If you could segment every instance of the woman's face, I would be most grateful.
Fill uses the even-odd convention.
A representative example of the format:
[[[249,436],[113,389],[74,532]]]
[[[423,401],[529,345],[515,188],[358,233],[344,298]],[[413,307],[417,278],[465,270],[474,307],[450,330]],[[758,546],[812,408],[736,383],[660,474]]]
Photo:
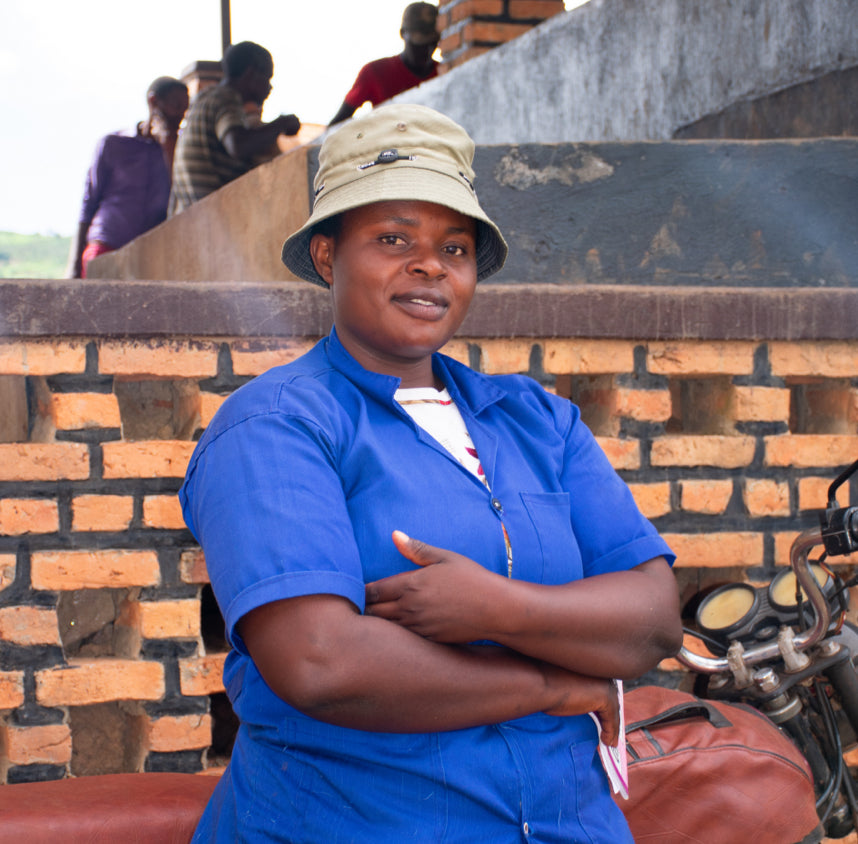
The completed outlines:
[[[431,355],[451,338],[464,319],[476,286],[476,225],[473,219],[438,204],[416,201],[383,201],[345,212],[338,235],[314,235],[310,251],[319,274],[331,285],[336,329],[345,347],[364,368],[402,378],[402,387],[433,386]]]

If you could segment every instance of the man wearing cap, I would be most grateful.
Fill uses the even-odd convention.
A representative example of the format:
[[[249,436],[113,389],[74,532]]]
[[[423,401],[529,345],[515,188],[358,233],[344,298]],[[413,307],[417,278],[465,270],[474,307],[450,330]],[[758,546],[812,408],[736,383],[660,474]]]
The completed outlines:
[[[404,42],[404,49],[399,55],[378,59],[363,66],[339,110],[330,122],[332,125],[351,117],[357,109],[367,101],[375,106],[437,75],[438,64],[432,57],[439,40],[436,24],[437,20],[437,6],[424,2],[416,2],[407,6],[403,15],[400,34]]]
[[[240,723],[231,759],[199,823],[192,844],[402,844],[569,844],[633,844],[598,757],[598,740],[616,744],[620,712],[613,677],[640,676],[681,644],[677,588],[667,561],[671,551],[642,514],[573,404],[524,376],[485,375],[440,352],[460,327],[479,283],[502,268],[508,249],[498,228],[479,204],[474,185],[474,141],[451,119],[418,104],[389,104],[330,132],[320,149],[312,215],[284,244],[281,257],[295,276],[329,289],[335,327],[311,350],[247,383],[225,400],[197,444],[179,495],[186,523],[200,542],[231,646],[223,681]]]

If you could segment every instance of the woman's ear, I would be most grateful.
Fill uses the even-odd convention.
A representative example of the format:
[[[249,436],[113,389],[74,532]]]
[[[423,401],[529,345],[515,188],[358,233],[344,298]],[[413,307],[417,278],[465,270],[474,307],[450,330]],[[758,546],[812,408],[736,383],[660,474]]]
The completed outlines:
[[[317,233],[313,235],[310,241],[309,251],[314,265],[317,272],[326,283],[331,287],[333,283],[333,277],[332,268],[334,245],[334,237]]]

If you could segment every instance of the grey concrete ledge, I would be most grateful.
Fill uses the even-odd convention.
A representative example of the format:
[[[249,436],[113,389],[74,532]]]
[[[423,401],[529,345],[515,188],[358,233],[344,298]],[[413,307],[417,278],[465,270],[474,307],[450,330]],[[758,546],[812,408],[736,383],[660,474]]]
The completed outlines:
[[[478,338],[530,337],[615,338],[650,340],[683,339],[858,340],[858,293],[854,289],[706,288],[669,286],[506,284],[481,286],[459,335]],[[328,332],[331,320],[328,291],[302,282],[261,283],[80,280],[4,280],[0,282],[0,336],[9,339],[53,337],[315,337]]]

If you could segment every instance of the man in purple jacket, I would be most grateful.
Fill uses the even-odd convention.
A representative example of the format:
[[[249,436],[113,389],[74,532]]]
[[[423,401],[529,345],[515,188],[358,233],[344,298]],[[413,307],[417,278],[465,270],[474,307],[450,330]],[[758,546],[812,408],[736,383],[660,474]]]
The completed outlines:
[[[149,116],[132,130],[115,132],[102,138],[97,145],[92,164],[87,175],[79,226],[71,247],[69,277],[86,278],[86,264],[96,256],[119,248],[165,220],[171,185],[172,159],[179,128],[189,104],[188,89],[184,83],[171,77],[159,77],[150,86],[147,95]]]

